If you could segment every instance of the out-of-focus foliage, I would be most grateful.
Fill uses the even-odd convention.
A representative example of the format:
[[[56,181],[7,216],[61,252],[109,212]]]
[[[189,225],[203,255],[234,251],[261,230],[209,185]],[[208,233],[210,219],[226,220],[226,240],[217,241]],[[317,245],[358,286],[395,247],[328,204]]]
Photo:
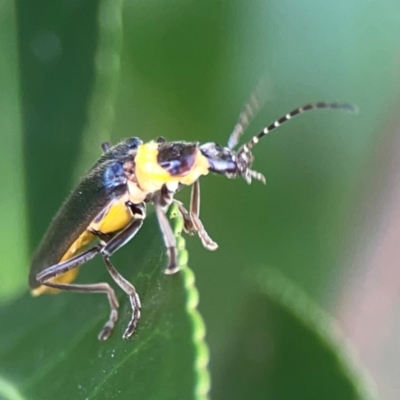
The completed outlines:
[[[58,207],[81,175],[100,153],[100,142],[105,139],[115,142],[126,136],[139,136],[145,141],[162,135],[171,140],[226,141],[245,100],[261,78],[268,82],[267,103],[248,130],[246,138],[291,109],[307,102],[321,100],[355,102],[362,110],[358,116],[332,111],[317,111],[293,120],[263,140],[255,150],[255,167],[267,176],[267,186],[256,183],[249,187],[245,183],[212,176],[202,179],[202,219],[209,233],[220,245],[217,252],[209,253],[192,237],[187,243],[201,298],[199,306],[205,320],[211,355],[211,374],[216,380],[223,375],[228,342],[234,342],[235,330],[246,332],[245,318],[239,311],[258,304],[246,282],[251,266],[276,269],[307,293],[318,305],[334,311],[342,299],[348,276],[363,273],[362,268],[352,269],[352,257],[360,247],[364,250],[366,232],[359,226],[365,200],[376,186],[371,184],[385,168],[384,143],[390,140],[388,126],[399,92],[400,4],[392,0],[322,2],[317,0],[298,1],[262,0],[238,1],[149,1],[65,0],[55,1],[0,2],[0,83],[1,165],[0,296],[6,302],[25,290],[29,258]],[[130,277],[129,253],[134,255],[135,243],[130,243],[125,249],[120,268]],[[283,367],[298,359],[279,359],[284,371],[293,371],[288,383],[312,378],[296,376],[297,370]],[[23,301],[43,304],[68,301],[47,297]],[[293,343],[303,346],[295,330],[290,332]],[[265,310],[262,300],[254,316]],[[327,366],[322,359],[317,359],[322,371]],[[400,364],[393,363],[390,369],[400,371]],[[98,276],[87,271],[88,280]],[[62,294],[61,299],[80,295]],[[393,389],[393,399],[400,393]]]
[[[359,366],[355,367],[351,352],[337,338],[337,330],[333,321],[302,292],[276,271],[263,268],[253,270],[249,280],[249,289],[245,304],[240,309],[237,327],[227,342],[225,357],[221,359],[213,390],[216,399],[223,399],[239,398],[262,399],[268,398],[275,399],[374,399],[370,383],[359,371]]]

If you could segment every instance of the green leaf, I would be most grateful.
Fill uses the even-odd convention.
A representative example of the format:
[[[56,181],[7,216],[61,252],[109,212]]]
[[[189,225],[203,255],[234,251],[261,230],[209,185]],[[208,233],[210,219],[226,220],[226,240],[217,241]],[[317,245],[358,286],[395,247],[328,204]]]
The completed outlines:
[[[368,378],[359,365],[353,360],[351,348],[341,338],[337,327],[331,317],[297,287],[276,270],[262,270],[252,272],[251,289],[244,307],[240,310],[238,327],[234,330],[219,364],[216,368],[219,376],[214,377],[213,395],[218,399],[265,399],[284,400],[288,399],[363,400],[375,398]]]
[[[49,399],[182,399],[206,399],[209,385],[207,368],[208,352],[204,342],[204,327],[201,317],[196,310],[198,295],[194,285],[193,273],[186,267],[178,274],[171,276],[162,274],[166,264],[157,224],[152,214],[135,241],[123,249],[113,258],[114,264],[136,287],[142,299],[142,313],[137,332],[130,341],[124,341],[121,337],[131,312],[126,296],[120,294],[120,318],[112,335],[107,342],[99,342],[96,337],[109,312],[106,299],[100,295],[85,295],[65,293],[54,296],[44,295],[36,299],[26,295],[11,305],[0,310],[2,328],[0,334],[0,398],[11,399],[23,398],[44,400]],[[79,281],[99,281],[107,278],[100,260],[91,264],[95,267],[92,271],[84,265]],[[184,261],[184,248],[180,249],[180,261]]]
[[[0,237],[0,252],[3,262],[3,266],[0,270],[0,301],[7,299],[17,290],[21,288],[21,281],[25,281],[27,260],[27,238],[26,209],[23,164],[24,166],[22,143],[22,124],[19,97],[18,62],[15,9],[13,2],[0,2],[0,59],[4,61],[0,62],[0,80],[1,84],[0,99],[0,132],[2,132],[1,145],[0,170],[4,172],[0,176],[0,185],[2,192],[0,199],[0,218],[1,222]]]

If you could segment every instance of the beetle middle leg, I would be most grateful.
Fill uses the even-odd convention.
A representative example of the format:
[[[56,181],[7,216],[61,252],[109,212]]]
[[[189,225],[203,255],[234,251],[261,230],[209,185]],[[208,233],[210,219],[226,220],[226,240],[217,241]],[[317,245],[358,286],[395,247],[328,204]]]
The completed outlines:
[[[108,243],[100,250],[100,252],[106,265],[107,269],[111,276],[118,285],[128,296],[131,304],[132,312],[132,317],[123,335],[124,340],[130,338],[136,329],[137,323],[140,317],[140,312],[141,304],[139,296],[134,286],[119,273],[112,264],[109,258],[112,254],[124,245],[135,236],[143,224],[143,221],[145,217],[145,207],[144,203],[137,205],[128,203],[127,205],[130,209],[134,218],[128,226],[116,235],[110,239]]]
[[[155,200],[154,204],[160,228],[163,236],[164,242],[168,252],[169,264],[164,272],[167,274],[173,274],[179,271],[179,268],[177,262],[177,255],[176,240],[168,220],[165,214],[161,205]]]
[[[108,320],[98,335],[98,340],[106,340],[110,335],[118,318],[118,310],[119,304],[114,291],[108,283],[82,284],[73,284],[52,282],[50,279],[55,278],[85,263],[96,256],[101,251],[101,246],[98,245],[68,260],[52,266],[42,271],[36,276],[36,280],[42,284],[56,289],[84,293],[106,293],[111,308],[110,315]]]

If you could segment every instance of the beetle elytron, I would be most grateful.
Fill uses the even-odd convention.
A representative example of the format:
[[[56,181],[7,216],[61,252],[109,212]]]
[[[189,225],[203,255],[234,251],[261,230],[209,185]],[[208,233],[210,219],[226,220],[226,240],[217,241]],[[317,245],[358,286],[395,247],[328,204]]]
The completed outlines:
[[[103,154],[66,200],[54,218],[34,255],[30,270],[29,283],[34,295],[62,290],[90,293],[103,293],[107,295],[111,310],[109,318],[98,336],[99,340],[106,340],[111,333],[118,318],[118,301],[114,291],[108,283],[80,284],[72,283],[79,267],[100,253],[111,276],[129,298],[132,310],[132,316],[122,338],[128,339],[134,333],[140,314],[140,299],[133,285],[120,275],[110,262],[110,256],[134,237],[142,225],[146,214],[146,203],[153,203],[169,258],[169,263],[165,271],[168,275],[178,272],[175,239],[164,211],[172,202],[176,202],[183,217],[186,232],[197,235],[208,250],[215,250],[218,246],[207,234],[199,217],[200,196],[199,177],[212,172],[231,178],[242,177],[250,184],[253,178],[265,183],[264,175],[251,169],[254,158],[251,151],[261,138],[296,115],[318,108],[330,108],[354,111],[354,105],[318,102],[295,109],[264,129],[236,151],[234,149],[248,121],[246,112],[242,113],[226,147],[211,142],[200,145],[196,142],[169,142],[162,138],[146,143],[135,137],[127,139],[114,146],[107,143],[102,144]],[[182,185],[193,185],[190,208],[186,210],[183,204],[174,199],[174,195]]]

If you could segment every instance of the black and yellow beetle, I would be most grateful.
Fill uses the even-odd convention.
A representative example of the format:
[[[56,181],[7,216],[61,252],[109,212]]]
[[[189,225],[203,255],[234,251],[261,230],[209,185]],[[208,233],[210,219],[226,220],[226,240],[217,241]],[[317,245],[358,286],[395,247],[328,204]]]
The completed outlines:
[[[264,175],[251,169],[254,158],[250,149],[263,137],[271,131],[298,114],[318,108],[328,108],[354,111],[354,105],[319,102],[298,108],[283,116],[267,127],[236,151],[233,150],[248,121],[246,113],[242,113],[226,147],[211,142],[200,145],[196,142],[169,142],[162,138],[146,143],[135,137],[127,139],[114,146],[107,143],[102,144],[103,155],[82,179],[56,214],[33,257],[30,269],[29,284],[34,295],[62,290],[90,293],[103,293],[107,295],[111,310],[110,317],[97,337],[101,340],[107,340],[118,318],[118,301],[114,291],[108,283],[80,284],[71,283],[75,278],[79,267],[100,253],[112,278],[128,296],[132,307],[132,316],[123,336],[126,340],[134,333],[140,314],[140,299],[133,285],[120,275],[110,262],[110,256],[134,237],[141,227],[146,214],[146,203],[153,203],[169,257],[169,263],[165,271],[168,275],[178,272],[175,238],[164,211],[172,202],[176,203],[183,218],[186,232],[198,235],[205,247],[214,251],[218,246],[207,234],[199,217],[200,195],[199,178],[212,172],[231,178],[242,177],[250,184],[253,178],[265,183]],[[174,194],[184,185],[193,185],[190,208],[186,210],[182,204],[174,199]]]

